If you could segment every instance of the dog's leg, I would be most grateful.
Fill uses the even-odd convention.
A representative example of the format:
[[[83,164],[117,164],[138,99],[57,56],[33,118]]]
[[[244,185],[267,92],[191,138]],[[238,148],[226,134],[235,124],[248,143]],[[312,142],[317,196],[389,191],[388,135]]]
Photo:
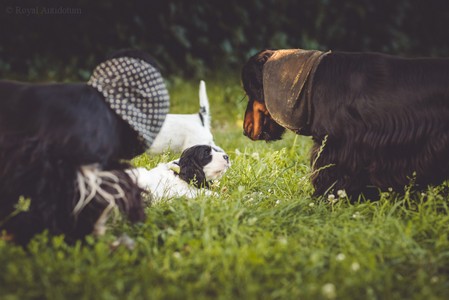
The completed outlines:
[[[312,184],[315,189],[314,196],[326,196],[331,194],[336,195],[340,190],[344,191],[352,201],[357,201],[361,194],[371,199],[376,198],[377,190],[373,191],[368,185],[369,181],[367,173],[361,168],[356,170],[354,166],[363,166],[363,159],[355,156],[353,152],[348,152],[348,161],[341,161],[339,153],[343,150],[338,145],[326,140],[327,144],[323,146],[323,142],[315,142],[312,148],[311,162],[312,166],[312,172],[311,176]]]

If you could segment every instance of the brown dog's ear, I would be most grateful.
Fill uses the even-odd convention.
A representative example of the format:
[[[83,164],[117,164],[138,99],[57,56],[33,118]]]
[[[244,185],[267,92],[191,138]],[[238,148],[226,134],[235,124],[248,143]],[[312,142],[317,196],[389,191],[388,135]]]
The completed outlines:
[[[266,106],[272,118],[282,126],[301,134],[307,134],[304,129],[310,124],[311,110],[311,105],[310,94],[312,87],[313,75],[322,58],[327,54],[316,50],[289,49],[274,51],[270,58],[265,62],[263,70],[263,78],[264,98]]]

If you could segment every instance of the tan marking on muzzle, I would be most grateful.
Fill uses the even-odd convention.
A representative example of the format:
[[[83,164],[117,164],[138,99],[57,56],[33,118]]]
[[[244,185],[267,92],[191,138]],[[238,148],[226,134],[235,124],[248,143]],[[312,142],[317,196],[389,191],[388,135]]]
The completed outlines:
[[[265,104],[257,101],[252,101],[252,106],[249,102],[245,113],[244,124],[244,132],[246,136],[253,140],[257,140],[261,139],[260,137],[263,130],[263,126],[265,119],[269,114]]]

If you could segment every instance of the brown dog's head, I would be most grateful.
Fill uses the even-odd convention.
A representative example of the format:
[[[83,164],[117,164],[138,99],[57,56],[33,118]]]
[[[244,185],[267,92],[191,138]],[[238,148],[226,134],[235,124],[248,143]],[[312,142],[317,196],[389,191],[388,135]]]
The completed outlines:
[[[242,79],[243,87],[249,99],[244,118],[244,135],[253,140],[262,140],[269,141],[281,139],[282,135],[285,131],[285,128],[284,128],[274,121],[267,109],[264,99],[263,80],[263,67],[267,60],[273,55],[274,51],[272,50],[263,50],[250,58],[244,66],[242,70]]]
[[[316,50],[290,49],[283,49],[279,50],[263,50],[249,59],[242,69],[242,80],[244,89],[249,99],[244,120],[244,134],[253,140],[279,140],[286,129],[302,135],[311,135],[311,127],[313,116],[312,106],[313,82],[316,71],[321,61],[329,52],[323,52]]]

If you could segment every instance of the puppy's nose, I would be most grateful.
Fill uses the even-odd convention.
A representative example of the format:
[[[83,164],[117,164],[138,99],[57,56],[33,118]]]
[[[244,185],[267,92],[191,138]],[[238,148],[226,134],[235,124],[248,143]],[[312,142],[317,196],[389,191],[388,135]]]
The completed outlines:
[[[227,155],[223,155],[223,157],[228,163],[229,161],[229,156]]]

